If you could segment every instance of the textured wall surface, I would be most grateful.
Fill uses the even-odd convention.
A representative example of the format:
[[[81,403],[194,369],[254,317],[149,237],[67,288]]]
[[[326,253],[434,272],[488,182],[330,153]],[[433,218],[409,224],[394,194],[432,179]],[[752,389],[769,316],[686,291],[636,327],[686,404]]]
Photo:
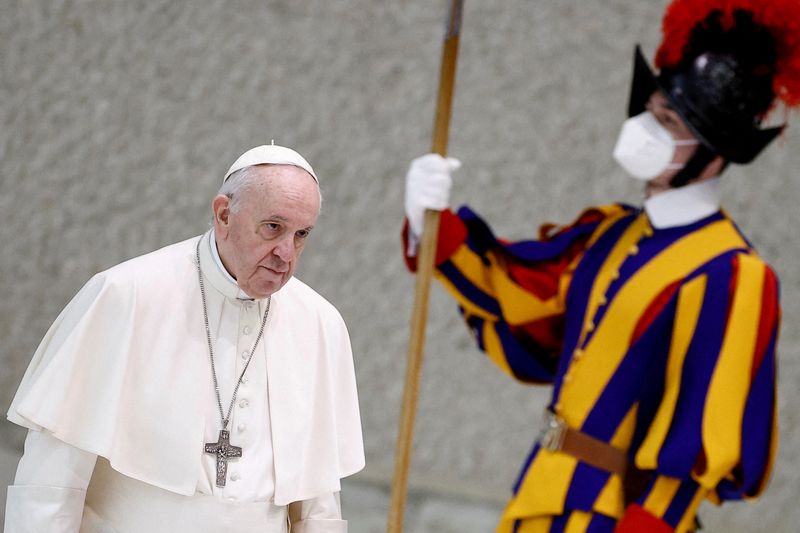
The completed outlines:
[[[374,511],[385,509],[403,380],[413,281],[402,265],[398,244],[403,178],[409,159],[429,150],[445,1],[313,0],[128,0],[6,0],[0,10],[0,197],[0,289],[0,403],[5,409],[36,345],[63,306],[94,272],[158,247],[201,233],[208,225],[210,201],[226,168],[245,148],[271,140],[298,148],[321,176],[326,203],[298,275],[338,306],[349,325],[356,357],[368,468],[348,482],[347,507],[370,509],[373,517],[351,525],[357,531],[381,531],[383,524]],[[536,2],[528,0],[466,0],[450,152],[464,161],[454,187],[454,203],[468,202],[508,238],[529,238],[542,221],[569,222],[584,206],[618,200],[638,202],[639,192],[609,157],[626,106],[633,45],[639,41],[652,56],[664,1],[625,0]],[[470,513],[498,511],[533,439],[547,392],[508,381],[477,352],[440,286],[433,289],[412,476],[416,531],[487,531],[494,519],[472,519]],[[800,378],[800,280],[796,208],[800,200],[799,118],[794,126],[752,166],[727,172],[723,195],[729,211],[782,278],[784,317],[780,353],[781,446],[775,476],[764,499],[753,505],[704,506],[702,515],[708,531],[791,531],[800,520],[796,499],[800,486],[800,407],[794,391]],[[0,427],[0,442],[10,456],[20,452],[23,433],[5,421]],[[443,520],[448,514],[459,515],[461,522]]]

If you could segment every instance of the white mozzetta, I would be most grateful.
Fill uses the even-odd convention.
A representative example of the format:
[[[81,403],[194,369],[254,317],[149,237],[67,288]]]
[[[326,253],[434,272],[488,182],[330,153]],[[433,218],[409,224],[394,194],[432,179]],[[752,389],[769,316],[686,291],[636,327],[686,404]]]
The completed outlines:
[[[209,472],[198,481],[198,473],[209,469],[202,445],[216,439],[220,423],[212,384],[194,256],[197,237],[126,262],[94,276],[60,314],[38,348],[8,412],[9,420],[34,430],[46,430],[65,443],[106,458],[115,472],[179,495],[216,490]],[[340,479],[358,471],[365,465],[351,351],[347,331],[337,310],[306,285],[294,278],[272,297],[270,316],[259,349],[263,366],[248,369],[248,379],[265,383],[270,426],[267,430],[274,457],[274,504],[283,505],[340,490]],[[226,306],[249,305],[257,324],[266,301],[242,302],[235,299],[240,289],[228,280],[212,260],[208,233],[201,237],[201,267],[207,282],[209,317],[219,358],[230,356],[230,347],[250,344],[254,338],[240,339],[247,323],[227,332]],[[252,397],[247,384],[240,391],[230,428],[235,445],[238,425],[250,426],[238,403]],[[239,363],[235,362],[219,377],[224,404],[229,400]],[[267,487],[270,482],[262,477],[253,486]],[[236,468],[232,460],[227,483]],[[246,311],[237,319],[249,321]]]

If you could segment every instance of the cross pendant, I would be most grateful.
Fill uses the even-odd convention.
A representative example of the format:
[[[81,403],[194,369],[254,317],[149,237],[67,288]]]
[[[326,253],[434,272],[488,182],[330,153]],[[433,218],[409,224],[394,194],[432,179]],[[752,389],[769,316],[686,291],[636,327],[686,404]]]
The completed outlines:
[[[242,457],[242,447],[232,446],[229,441],[229,432],[223,429],[220,431],[218,441],[205,444],[205,453],[216,454],[216,487],[224,487],[226,483],[227,466],[228,458]]]

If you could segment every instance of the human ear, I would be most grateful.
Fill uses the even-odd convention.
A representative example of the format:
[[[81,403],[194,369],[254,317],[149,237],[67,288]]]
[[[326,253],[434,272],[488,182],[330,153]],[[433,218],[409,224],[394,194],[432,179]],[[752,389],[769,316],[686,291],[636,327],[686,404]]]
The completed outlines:
[[[709,178],[721,175],[727,165],[727,161],[718,155],[707,165],[701,177],[707,177]]]
[[[212,201],[213,220],[215,231],[220,237],[224,238],[227,236],[230,220],[230,198],[225,195],[217,195]]]

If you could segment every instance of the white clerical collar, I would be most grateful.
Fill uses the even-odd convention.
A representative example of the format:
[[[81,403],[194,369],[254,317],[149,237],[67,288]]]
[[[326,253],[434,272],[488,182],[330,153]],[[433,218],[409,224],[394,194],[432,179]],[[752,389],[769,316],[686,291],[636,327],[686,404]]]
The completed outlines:
[[[218,251],[214,229],[212,228],[207,234],[207,248],[214,263],[215,269],[211,269],[215,275],[209,276],[213,285],[227,296],[243,300],[252,300],[252,298],[239,288],[238,284],[225,267],[222,261]],[[207,275],[211,273],[206,272]]]
[[[644,208],[653,227],[657,229],[662,229],[686,225],[698,221],[711,215],[720,209],[719,176],[704,181],[669,190],[656,194],[645,200]]]

